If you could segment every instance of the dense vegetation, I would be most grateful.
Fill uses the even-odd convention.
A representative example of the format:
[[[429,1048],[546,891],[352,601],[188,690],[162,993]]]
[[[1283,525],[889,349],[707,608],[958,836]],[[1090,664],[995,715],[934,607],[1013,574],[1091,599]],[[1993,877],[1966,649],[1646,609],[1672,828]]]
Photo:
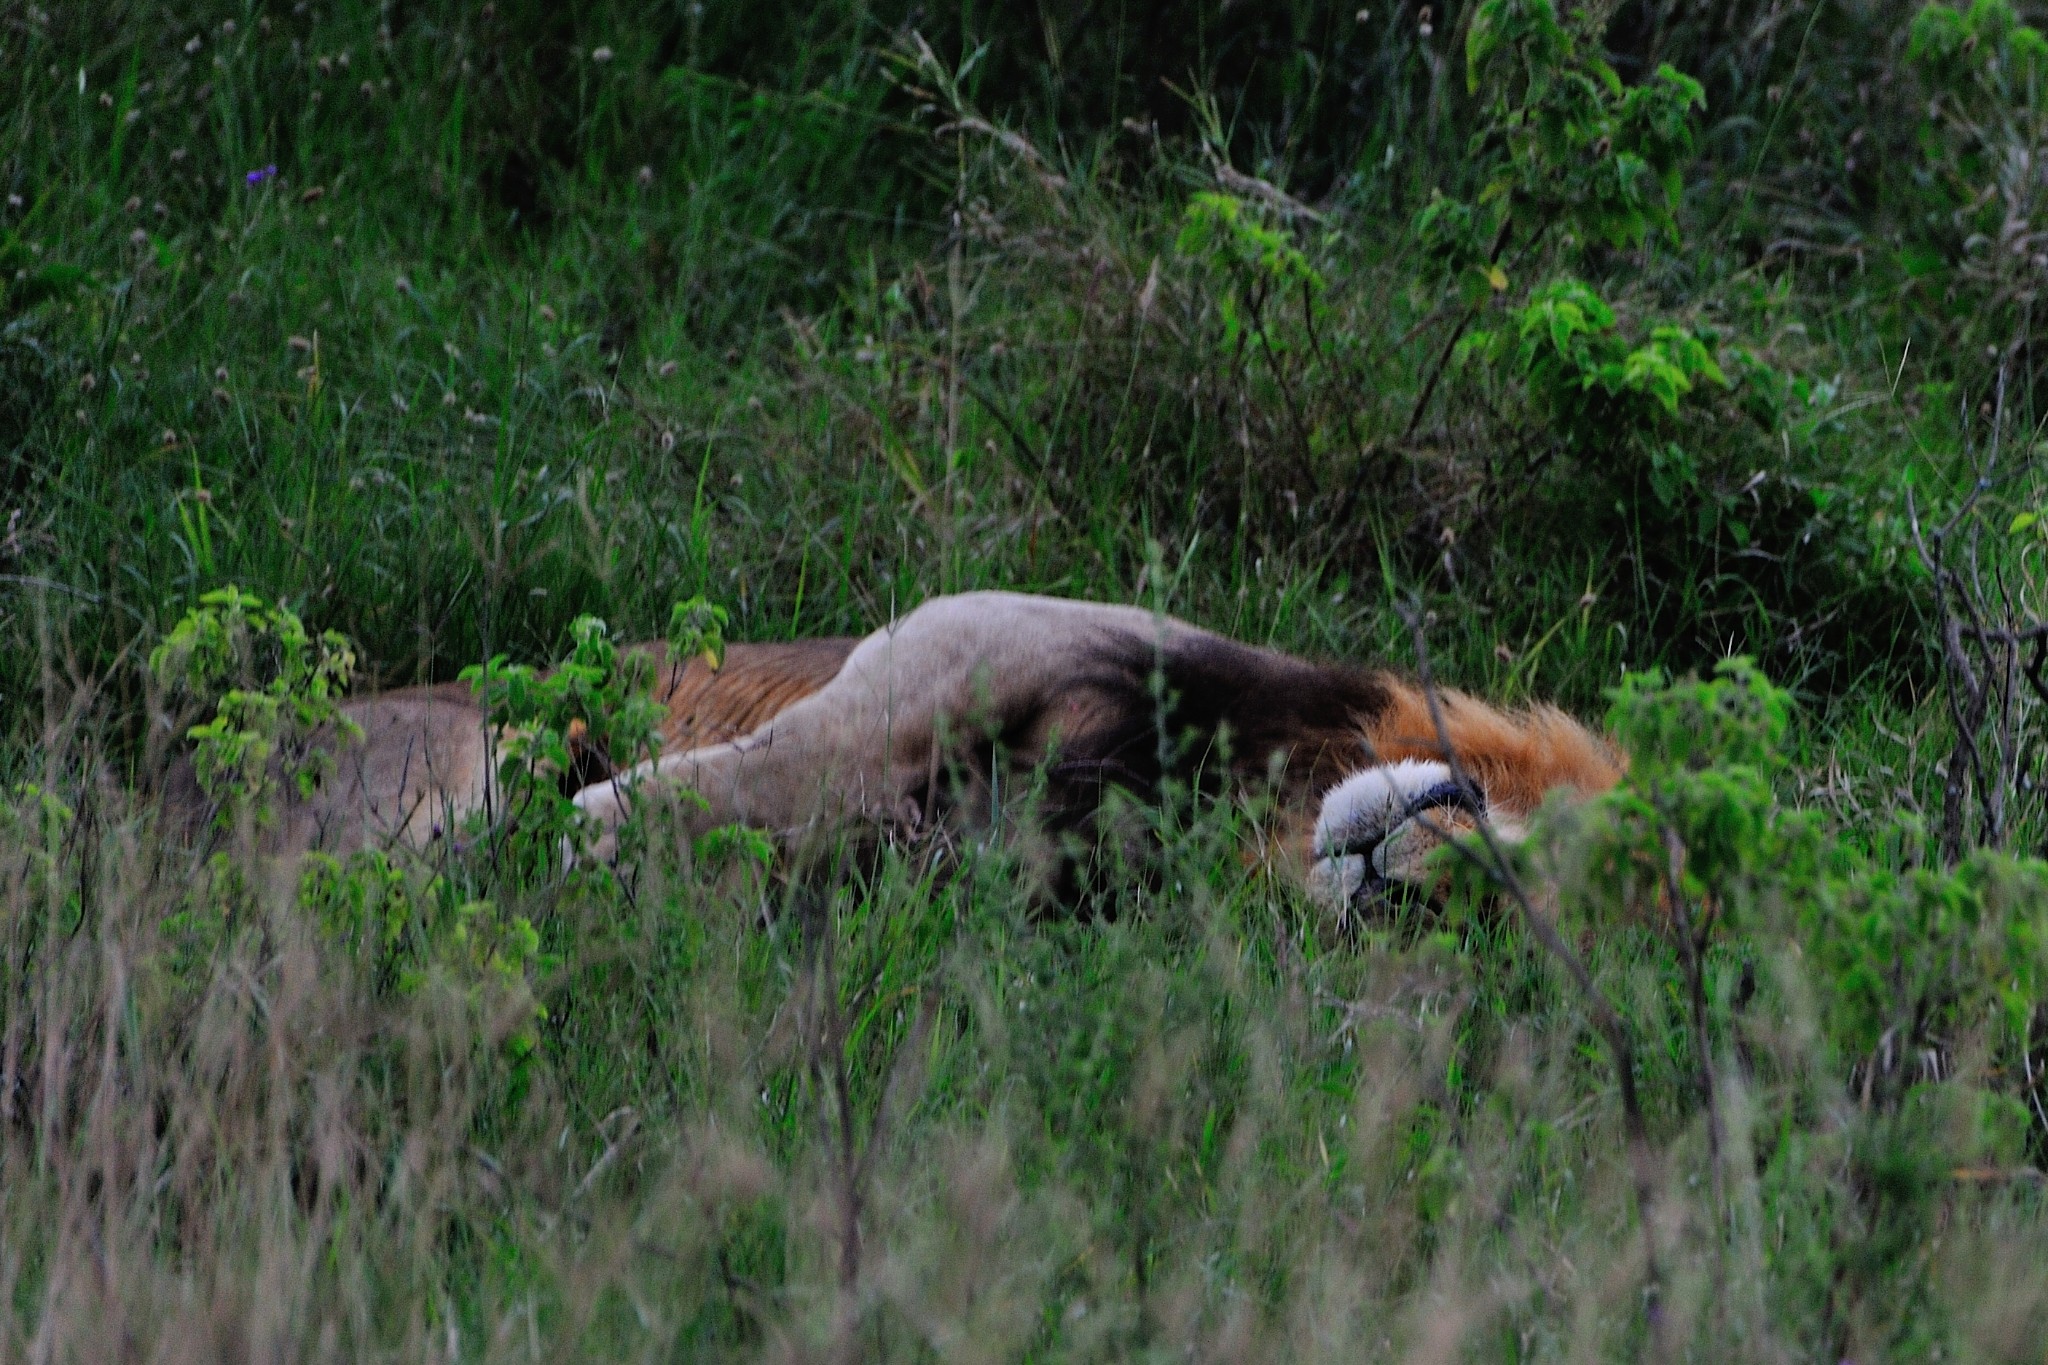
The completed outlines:
[[[924,7],[313,0],[162,6],[0,5],[0,1358],[2033,1359],[2048,1349],[2048,868],[2042,864],[2042,359],[2031,344],[2048,231],[2048,44],[2006,0],[1337,6],[1285,0]],[[558,802],[433,851],[279,868],[248,849],[276,764],[344,688],[477,676],[534,737],[527,773],[578,719],[630,750],[646,729],[612,640],[861,632],[930,595],[984,585],[1138,602],[1297,652],[1421,669],[1497,699],[1549,698],[1607,721],[1635,758],[1621,792],[1547,820],[1508,866],[1476,848],[1448,902],[1339,925],[1247,864],[1244,810],[1170,796],[1156,864],[1108,878],[1085,918],[1032,904],[1000,840],[909,842],[788,875],[743,836],[684,850],[655,836],[625,875],[560,865]],[[232,818],[204,848],[159,834],[152,794],[170,757],[194,749]]]

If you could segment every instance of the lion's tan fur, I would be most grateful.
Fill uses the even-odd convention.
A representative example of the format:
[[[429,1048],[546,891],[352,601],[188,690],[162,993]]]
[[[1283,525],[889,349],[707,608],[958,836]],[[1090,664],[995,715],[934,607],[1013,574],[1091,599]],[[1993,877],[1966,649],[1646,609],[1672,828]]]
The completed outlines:
[[[495,799],[496,744],[482,706],[467,683],[447,683],[389,690],[344,702],[340,713],[362,736],[343,742],[332,728],[321,738],[331,757],[327,775],[310,798],[285,783],[262,845],[269,851],[291,854],[314,850],[342,854],[367,846],[424,847],[442,834],[457,828]],[[743,736],[830,680],[854,642],[819,640],[769,644],[734,644],[717,672],[695,659],[672,671],[662,644],[637,646],[654,662],[656,692],[666,709],[659,731],[664,752]],[[173,822],[195,831],[211,813],[187,761],[173,767],[165,800]]]
[[[310,798],[301,796],[293,784],[283,783],[269,824],[261,831],[265,850],[287,854],[316,850],[343,855],[365,846],[396,845],[423,847],[483,807],[493,793],[483,711],[467,684],[451,683],[392,690],[344,702],[340,713],[362,734],[358,740],[342,740],[332,727],[319,739],[331,754],[326,773]],[[212,811],[187,760],[172,767],[165,793],[167,816],[173,824],[195,833],[209,821]]]

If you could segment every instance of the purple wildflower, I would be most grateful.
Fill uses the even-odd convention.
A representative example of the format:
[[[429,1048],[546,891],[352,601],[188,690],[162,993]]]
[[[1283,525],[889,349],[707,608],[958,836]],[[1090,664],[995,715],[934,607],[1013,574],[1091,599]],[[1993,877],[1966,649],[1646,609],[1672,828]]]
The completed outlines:
[[[253,170],[247,173],[246,180],[248,184],[255,185],[275,177],[277,173],[277,165],[271,164],[257,170]]]

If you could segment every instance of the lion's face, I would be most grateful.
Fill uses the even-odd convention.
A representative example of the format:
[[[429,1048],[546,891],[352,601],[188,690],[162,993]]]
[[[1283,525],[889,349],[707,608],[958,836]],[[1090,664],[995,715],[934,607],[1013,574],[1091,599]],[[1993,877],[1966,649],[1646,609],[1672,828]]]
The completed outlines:
[[[1371,767],[1352,775],[1323,796],[1313,838],[1313,859],[1307,876],[1311,895],[1341,916],[1401,885],[1432,892],[1442,878],[1428,856],[1449,840],[1476,831],[1482,818],[1499,828],[1513,824],[1498,812],[1489,812],[1446,763],[1410,759]]]

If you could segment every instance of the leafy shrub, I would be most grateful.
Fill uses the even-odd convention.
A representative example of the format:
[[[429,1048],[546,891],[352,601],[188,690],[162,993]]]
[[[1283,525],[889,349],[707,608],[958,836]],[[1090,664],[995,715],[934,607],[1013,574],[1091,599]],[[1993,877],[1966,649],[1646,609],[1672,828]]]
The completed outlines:
[[[539,932],[528,916],[507,911],[492,899],[463,898],[456,879],[410,867],[383,851],[370,848],[340,859],[321,853],[307,854],[295,892],[298,910],[314,917],[323,936],[353,963],[373,997],[384,993],[413,994],[438,973],[451,984],[465,1008],[497,1042],[508,1093],[515,1096],[525,1089],[548,1011],[538,998],[538,979],[559,966],[560,957],[543,951]],[[509,1009],[513,1024],[487,1022],[504,1019]]]
[[[1700,85],[1669,66],[1660,66],[1649,81],[1628,88],[1597,51],[1599,18],[1584,10],[1562,17],[1550,0],[1484,0],[1473,13],[1466,40],[1466,78],[1469,91],[1483,94],[1470,150],[1481,186],[1470,202],[1435,191],[1415,219],[1414,232],[1437,267],[1452,277],[1469,307],[1508,285],[1499,265],[1503,251],[1517,235],[1530,252],[1556,231],[1567,259],[1595,245],[1637,247],[1653,231],[1675,238],[1683,169],[1693,150],[1692,114],[1704,101]]]
[[[655,657],[646,650],[620,651],[603,619],[585,615],[570,624],[570,653],[547,669],[511,662],[502,654],[459,675],[477,689],[500,744],[497,771],[501,809],[494,827],[473,831],[487,839],[500,876],[519,886],[544,877],[564,852],[587,853],[588,832],[573,799],[574,791],[590,782],[630,768],[657,755],[664,709],[655,696]],[[679,669],[694,659],[716,670],[724,659],[727,610],[699,596],[672,606],[665,647],[670,666]],[[585,857],[577,865],[583,875],[606,885],[610,875],[601,861]],[[766,847],[720,830],[707,848]],[[673,790],[668,794],[687,802],[694,794]]]
[[[1684,165],[1693,151],[1692,114],[1705,100],[1700,83],[1664,64],[1645,82],[1629,88],[1597,51],[1604,11],[1589,8],[1562,17],[1550,0],[1485,0],[1475,8],[1465,43],[1467,89],[1486,92],[1473,149],[1491,161],[1477,205],[1504,227],[1512,223],[1532,239],[1559,227],[1579,242],[1617,247],[1639,245],[1652,230],[1676,237],[1676,212]]]
[[[1697,497],[1702,489],[1690,458],[1671,434],[1669,420],[1678,416],[1681,401],[1702,381],[1725,387],[1728,381],[1707,344],[1687,328],[1673,323],[1654,323],[1642,344],[1632,346],[1619,332],[1613,310],[1589,285],[1565,276],[1536,287],[1523,307],[1509,311],[1506,328],[1471,332],[1460,343],[1461,357],[1485,356],[1520,378],[1547,419],[1594,467],[1646,463],[1651,487],[1664,507],[1676,507]]]
[[[1570,891],[1566,903],[1596,921],[1647,920],[1675,939],[1682,971],[1674,992],[1696,991],[1702,1022],[1719,1039],[1741,1032],[1740,1002],[1711,994],[1686,961],[1712,953],[1750,963],[1777,963],[1816,992],[1812,1001],[1833,1077],[1885,1112],[1895,1109],[1921,1085],[1949,1078],[1959,1067],[1992,1106],[2021,1106],[2043,1061],[2034,1057],[2036,1004],[2048,988],[2048,862],[1990,852],[1973,853],[1953,870],[1914,865],[1925,834],[1908,818],[1870,842],[1832,829],[1811,812],[1784,809],[1778,797],[1791,700],[1748,660],[1735,658],[1708,679],[1669,680],[1655,673],[1630,676],[1612,694],[1609,727],[1631,757],[1625,781],[1615,791],[1566,816],[1545,856]],[[1709,1068],[1715,1059],[1702,1051],[1694,1065]],[[2007,1143],[2002,1160],[2017,1160],[2018,1149]]]
[[[1645,474],[1661,511],[1688,508],[1709,491],[1695,455],[1676,440],[1668,422],[1701,381],[1728,386],[1709,340],[1679,321],[1650,320],[1633,343],[1618,329],[1615,310],[1594,286],[1574,274],[1604,248],[1638,248],[1653,232],[1675,240],[1683,171],[1693,152],[1692,120],[1704,97],[1698,83],[1665,65],[1639,85],[1626,86],[1597,50],[1602,12],[1578,11],[1562,17],[1549,0],[1488,0],[1475,10],[1466,38],[1466,85],[1483,96],[1471,149],[1482,187],[1470,201],[1435,192],[1414,219],[1413,234],[1464,310],[1446,359],[1467,363],[1481,357],[1512,384],[1525,386],[1539,416],[1573,453],[1574,465],[1609,484],[1591,494],[1595,506],[1633,497]],[[1490,302],[1504,310],[1501,324],[1464,335],[1466,328]],[[1514,273],[1532,280],[1518,293]]]
[[[726,648],[725,631],[730,622],[730,612],[724,607],[699,596],[676,604],[671,608],[666,640],[668,657],[674,667],[680,667],[692,660],[700,660],[713,672],[722,667]]]
[[[1269,352],[1280,344],[1264,323],[1268,307],[1298,299],[1305,316],[1311,316],[1327,283],[1283,227],[1271,222],[1258,209],[1233,195],[1205,190],[1191,197],[1175,247],[1181,255],[1196,259],[1223,276],[1226,284],[1218,299],[1223,323],[1222,348],[1233,352],[1247,335]]]
[[[1935,0],[1914,15],[1905,56],[1928,97],[1917,139],[1919,165],[1909,196],[1908,238],[1902,262],[1922,301],[1921,318],[1974,353],[1987,344],[2003,349],[2025,338],[2038,277],[2047,258],[2029,226],[2048,211],[2048,191],[2032,168],[2048,148],[2048,41],[2037,28],[2022,24],[2008,0],[1975,0],[1965,9]]]
[[[572,622],[570,654],[549,670],[511,662],[502,654],[459,675],[477,690],[499,743],[497,773],[502,809],[494,829],[484,830],[515,883],[544,874],[566,848],[577,848],[586,835],[572,793],[585,778],[642,761],[656,752],[662,709],[652,696],[653,664],[643,653],[620,653],[602,619],[586,615]]]
[[[1438,268],[1449,273],[1468,311],[1511,289],[1501,254],[1518,234],[1527,263],[1540,273],[1551,262],[1584,260],[1593,246],[1638,247],[1652,231],[1676,238],[1675,212],[1693,142],[1690,117],[1704,97],[1697,83],[1666,66],[1641,86],[1627,87],[1595,50],[1594,18],[1582,12],[1562,20],[1550,0],[1487,0],[1475,11],[1467,37],[1467,86],[1487,92],[1472,150],[1486,168],[1475,202],[1435,194],[1415,219],[1414,233]],[[1539,406],[1575,444],[1613,450],[1676,410],[1700,379],[1727,384],[1706,343],[1679,323],[1653,322],[1643,345],[1628,346],[1616,332],[1615,312],[1593,287],[1567,272],[1533,283],[1521,304],[1509,304],[1509,327],[1463,338],[1458,353],[1489,355],[1528,383]],[[1563,238],[1553,249],[1542,244],[1553,231]]]
[[[222,805],[221,819],[231,821],[245,809],[261,824],[273,819],[272,784],[279,774],[306,795],[319,783],[332,758],[317,738],[325,726],[346,734],[359,734],[340,712],[340,701],[355,667],[355,653],[346,638],[333,630],[311,637],[295,613],[231,586],[207,593],[150,654],[150,667],[160,686],[214,699],[214,717],[188,731],[196,775],[203,790]]]

